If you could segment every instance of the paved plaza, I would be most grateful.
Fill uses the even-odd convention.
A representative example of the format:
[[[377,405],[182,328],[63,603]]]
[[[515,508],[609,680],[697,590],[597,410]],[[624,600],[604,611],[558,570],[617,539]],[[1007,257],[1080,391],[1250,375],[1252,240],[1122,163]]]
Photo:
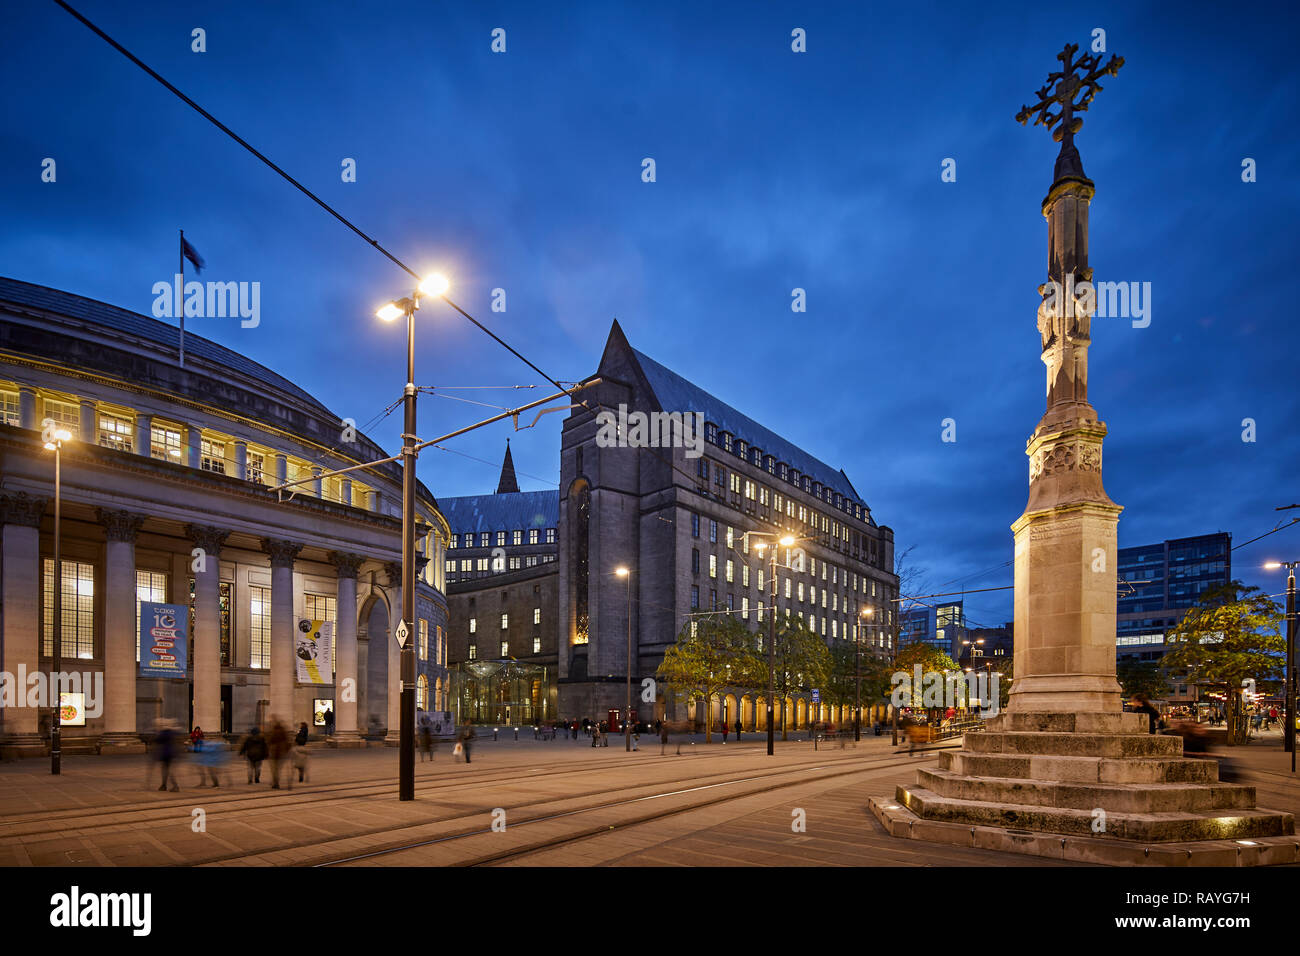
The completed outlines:
[[[198,787],[198,766],[183,760],[176,769],[181,791],[158,792],[157,767],[142,756],[67,756],[62,776],[51,777],[46,760],[32,759],[0,764],[0,866],[303,865],[586,865],[1023,866],[1059,864],[1035,858],[889,838],[866,807],[869,796],[891,795],[898,784],[914,782],[916,767],[934,765],[936,755],[897,753],[887,736],[815,748],[806,740],[778,742],[775,757],[766,756],[763,739],[711,743],[683,738],[661,756],[659,743],[643,739],[641,749],[629,755],[616,737],[607,748],[592,748],[587,740],[534,741],[530,733],[478,740],[468,766],[442,744],[433,761],[416,764],[416,800],[403,803],[396,799],[397,751],[380,746],[350,751],[313,747],[307,781],[272,789],[270,762],[262,768],[262,784],[248,785],[244,763],[231,761],[221,787]],[[1300,791],[1276,740],[1267,738],[1232,752],[1261,806],[1300,813]]]

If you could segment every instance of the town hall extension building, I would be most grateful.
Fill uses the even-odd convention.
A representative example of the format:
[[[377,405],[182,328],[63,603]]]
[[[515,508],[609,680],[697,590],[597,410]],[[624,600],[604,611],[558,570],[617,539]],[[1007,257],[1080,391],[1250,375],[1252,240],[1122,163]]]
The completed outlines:
[[[861,637],[876,655],[892,656],[897,629],[893,531],[878,523],[846,475],[632,347],[615,321],[596,374],[602,382],[580,392],[583,405],[572,410],[562,430],[558,519],[558,706],[561,716],[601,718],[624,707],[629,618],[628,579],[615,575],[618,567],[630,568],[631,667],[638,720],[705,718],[698,705],[660,693],[652,706],[638,700],[642,680],[653,675],[676,636],[702,613],[728,609],[753,630],[762,626],[770,596],[767,563],[759,558],[752,532],[797,536],[797,547],[780,551],[777,613],[798,616],[832,647],[852,643],[863,607],[873,610]],[[602,411],[618,416],[622,405],[626,414],[660,412],[701,413],[704,428],[703,447],[621,447],[599,437]],[[761,693],[735,687],[714,705],[709,720],[763,730],[766,706]],[[845,722],[849,708],[813,707],[810,693],[776,702],[777,721],[804,726],[811,719]]]
[[[243,733],[273,717],[310,726],[326,705],[334,712],[334,743],[355,746],[363,735],[396,737],[400,654],[392,634],[401,605],[400,554],[401,468],[394,462],[327,478],[321,473],[388,457],[375,443],[351,430],[306,391],[228,348],[189,333],[181,365],[177,327],[63,291],[0,278],[0,673],[50,671],[53,648],[53,588],[62,587],[62,669],[104,676],[104,712],[62,732],[68,748],[137,749],[160,717],[215,732]],[[443,573],[448,527],[428,489],[418,486],[417,537],[424,557],[416,599],[417,706],[430,714],[448,711]],[[191,624],[187,675],[179,680],[139,677],[139,601],[188,604]],[[327,619],[335,623],[334,670],[317,685],[296,680],[294,633],[300,621]],[[11,752],[38,753],[48,744],[49,709],[18,705],[0,707],[0,743]],[[48,418],[73,434],[62,448],[62,568],[53,568],[54,455],[42,442],[42,422]],[[270,486],[298,478],[311,479],[282,501]]]

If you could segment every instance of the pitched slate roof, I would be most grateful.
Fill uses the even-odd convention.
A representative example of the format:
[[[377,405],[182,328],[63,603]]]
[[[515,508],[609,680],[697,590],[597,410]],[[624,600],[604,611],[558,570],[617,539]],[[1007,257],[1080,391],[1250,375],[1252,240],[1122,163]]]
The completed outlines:
[[[555,528],[558,522],[559,490],[549,490],[438,498],[438,504],[453,533],[483,532]]]
[[[720,432],[725,431],[770,455],[854,502],[863,502],[843,471],[826,464],[638,350],[631,349],[664,411],[673,412],[702,412],[705,421],[715,424]]]

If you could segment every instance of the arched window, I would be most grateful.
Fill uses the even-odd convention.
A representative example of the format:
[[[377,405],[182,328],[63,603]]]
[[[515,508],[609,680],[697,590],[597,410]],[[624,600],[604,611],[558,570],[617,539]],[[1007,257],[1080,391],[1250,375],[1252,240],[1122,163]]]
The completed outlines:
[[[416,701],[417,705],[417,710],[429,710],[428,691],[428,680],[426,675],[420,674],[417,679],[417,697]]]

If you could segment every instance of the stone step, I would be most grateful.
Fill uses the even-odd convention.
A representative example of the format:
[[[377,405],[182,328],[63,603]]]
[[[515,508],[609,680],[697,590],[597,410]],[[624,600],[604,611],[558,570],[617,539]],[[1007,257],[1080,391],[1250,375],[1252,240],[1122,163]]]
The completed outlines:
[[[968,777],[945,770],[922,769],[918,773],[918,784],[942,797],[996,803],[1054,807],[1091,811],[1099,807],[1107,812],[1146,813],[1161,811],[1185,811],[1251,809],[1256,805],[1255,787],[1220,783],[1092,784],[1060,783],[1010,778]]]
[[[939,756],[939,768],[967,776],[1024,779],[1054,782],[1119,784],[1126,783],[1213,783],[1218,781],[1218,766],[1216,760],[1179,757],[1140,757],[1114,758],[1079,756],[1016,755],[976,753],[964,750],[943,752]]]
[[[1117,713],[1031,713],[1005,712],[986,721],[987,730],[1008,732],[1012,731],[1058,733],[1124,734],[1146,734],[1150,726],[1146,714]]]
[[[1114,758],[1182,755],[1182,738],[1175,736],[1164,736],[1145,734],[1118,734],[1070,733],[1027,731],[986,731],[981,733],[968,734],[963,741],[964,750],[971,752],[1037,755],[1110,757]]]
[[[1003,803],[990,803],[945,797],[923,787],[899,785],[896,792],[896,800],[923,819],[974,826],[991,826],[1022,830],[1125,840],[1159,842],[1238,839],[1281,836],[1295,833],[1292,814],[1256,809],[1247,809],[1136,813],[1117,812],[1105,814],[1103,831],[1093,830],[1099,818],[1090,810]]]

